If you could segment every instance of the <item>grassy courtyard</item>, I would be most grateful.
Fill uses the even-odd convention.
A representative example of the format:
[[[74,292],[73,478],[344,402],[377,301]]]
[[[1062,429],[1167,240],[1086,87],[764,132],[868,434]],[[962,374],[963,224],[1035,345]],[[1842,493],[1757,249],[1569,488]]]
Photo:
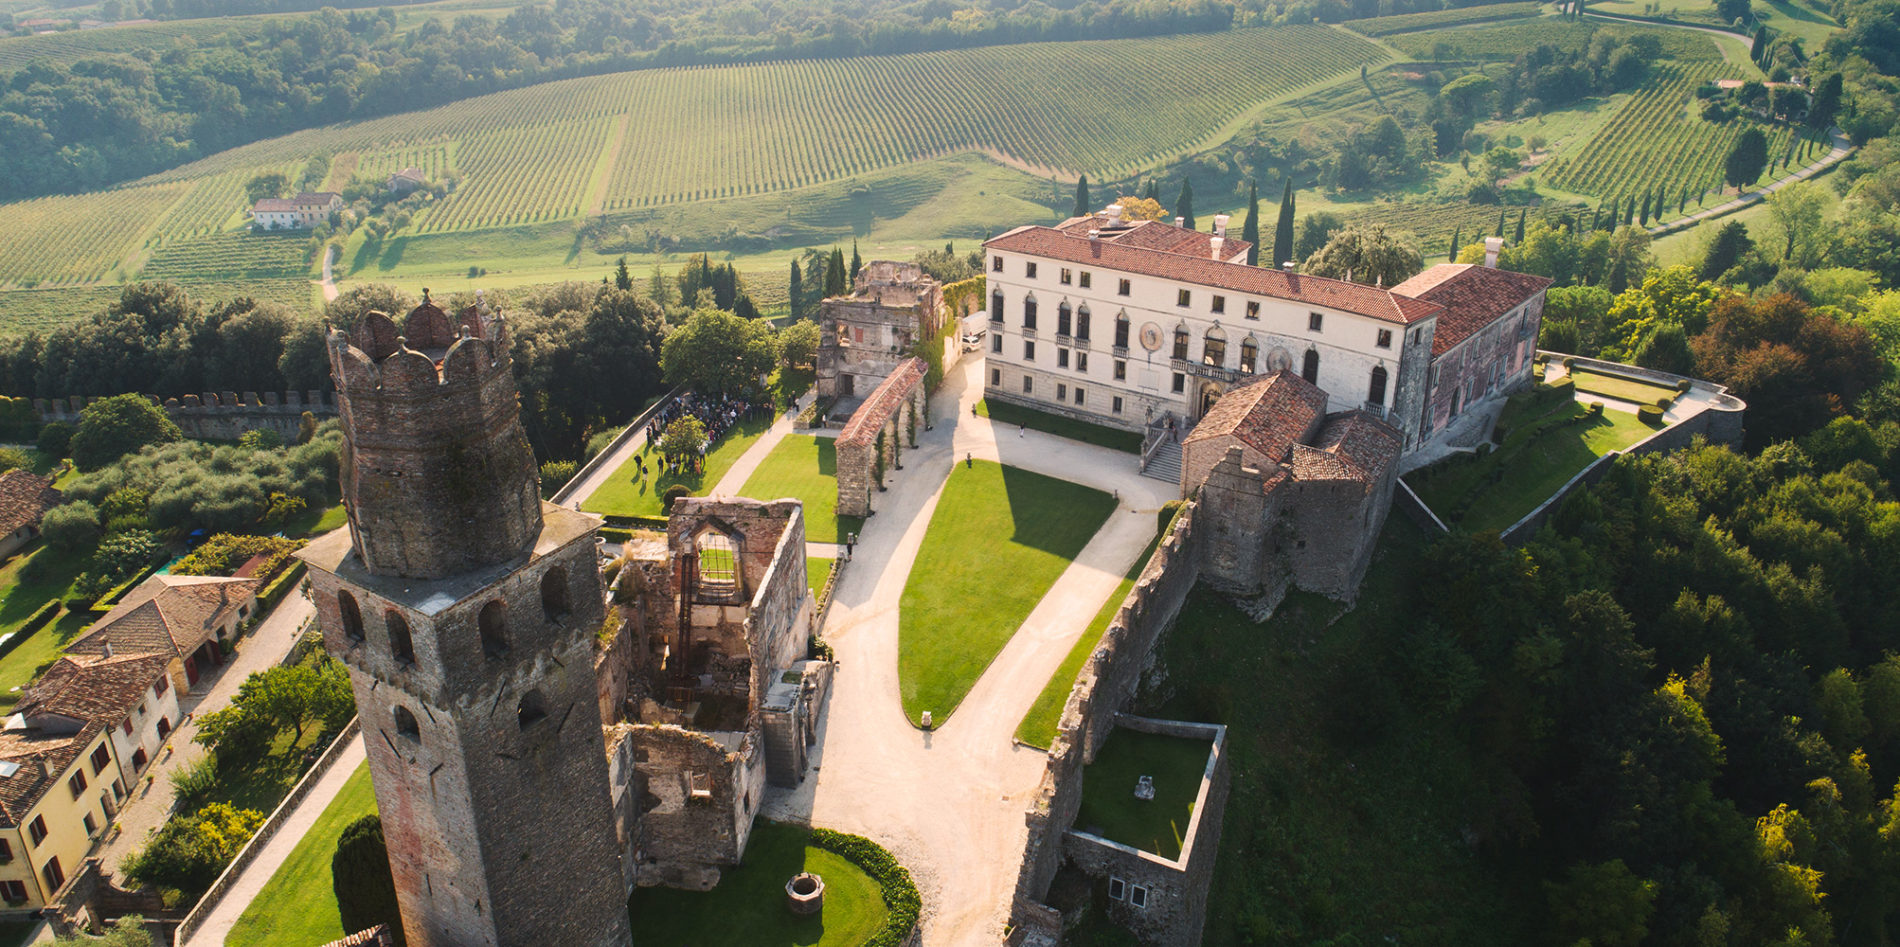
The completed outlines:
[[[1136,561],[1057,669],[1017,728],[1015,738],[1024,744],[1046,750],[1050,748],[1056,736],[1062,712],[1083,666],[1098,644],[1151,557],[1161,538],[1158,534]]]
[[[696,495],[703,495],[718,482],[737,460],[772,424],[774,417],[757,416],[745,419],[734,425],[707,453],[702,472],[661,473],[662,462],[658,449],[644,446],[617,469],[607,482],[584,500],[581,507],[584,511],[607,515],[634,516],[660,516],[665,514],[662,504],[665,491],[673,485],[683,484]],[[639,476],[638,461],[646,461],[647,475]]]
[[[233,926],[225,941],[226,947],[267,947],[278,944],[319,944],[345,937],[332,884],[331,860],[342,831],[354,820],[378,811],[366,762],[360,765]]]
[[[795,826],[759,820],[749,840],[744,865],[723,870],[719,885],[705,893],[654,887],[636,889],[627,905],[639,942],[677,947],[724,947],[729,944],[760,947],[858,947],[882,929],[887,913],[879,887],[872,878],[842,856],[807,845],[809,831]],[[797,918],[786,908],[784,884],[803,870],[820,875],[825,881],[824,907],[820,916]]]
[[[1048,590],[1116,507],[1107,493],[989,461],[978,461],[954,467],[943,489],[900,601],[900,689],[905,714],[914,724],[927,709],[937,725],[946,720]]]
[[[814,594],[822,591],[832,572],[835,567],[837,560],[829,558],[806,556],[808,585]]]
[[[31,615],[49,601],[65,599],[72,583],[88,564],[89,555],[61,555],[38,542],[0,569],[0,635],[17,633]],[[58,658],[62,648],[95,619],[90,613],[63,610],[54,621],[20,640],[0,658],[0,707],[11,707],[21,697],[18,690],[37,678],[41,669]]]
[[[1566,400],[1548,413],[1513,426],[1502,445],[1486,455],[1454,458],[1408,476],[1407,481],[1420,497],[1448,525],[1469,531],[1504,530],[1529,513],[1585,467],[1608,452],[1629,447],[1657,431],[1632,414],[1608,409],[1593,418],[1584,404]]]
[[[1095,760],[1084,770],[1083,797],[1075,823],[1076,828],[1171,860],[1179,857],[1192,817],[1193,808],[1213,745],[1210,741],[1147,733],[1118,727],[1107,736]],[[1153,780],[1154,799],[1142,801],[1133,794],[1139,778],[1145,774]]]
[[[841,542],[844,535],[861,531],[863,520],[859,517],[838,517],[835,512],[837,495],[835,442],[832,438],[788,434],[773,448],[740,490],[743,496],[764,500],[788,497],[799,499],[804,505],[807,540],[815,542]]]
[[[989,403],[986,399],[978,402],[975,409],[977,414],[1005,427],[1013,425],[1024,427],[1095,445],[1135,454],[1141,451],[1142,435],[1136,432],[1130,432],[1060,416],[1003,402]]]

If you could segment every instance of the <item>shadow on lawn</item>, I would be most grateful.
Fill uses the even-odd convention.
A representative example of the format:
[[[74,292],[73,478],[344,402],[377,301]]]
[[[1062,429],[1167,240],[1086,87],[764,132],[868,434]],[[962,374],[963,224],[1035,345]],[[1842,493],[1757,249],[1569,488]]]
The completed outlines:
[[[750,840],[743,865],[723,869],[716,889],[705,893],[663,888],[638,888],[628,900],[628,910],[635,929],[646,932],[651,941],[693,947],[712,944],[705,937],[741,937],[748,947],[807,947],[820,943],[825,933],[824,916],[795,917],[784,907],[786,881],[807,869],[806,830],[762,821]]]
[[[1115,508],[1115,500],[1108,494],[1092,488],[1006,465],[1001,465],[1005,500],[1012,519],[1012,533],[1008,538],[1009,542],[1072,560],[1095,534]],[[1054,512],[1066,512],[1072,515],[1057,519]]]

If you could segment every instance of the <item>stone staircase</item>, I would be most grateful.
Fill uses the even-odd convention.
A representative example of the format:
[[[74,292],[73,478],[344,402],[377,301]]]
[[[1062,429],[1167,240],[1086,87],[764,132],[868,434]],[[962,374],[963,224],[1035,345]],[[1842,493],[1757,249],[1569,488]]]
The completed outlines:
[[[1179,441],[1170,440],[1157,447],[1146,469],[1142,471],[1143,475],[1152,478],[1178,484],[1181,478],[1182,468],[1182,450]]]

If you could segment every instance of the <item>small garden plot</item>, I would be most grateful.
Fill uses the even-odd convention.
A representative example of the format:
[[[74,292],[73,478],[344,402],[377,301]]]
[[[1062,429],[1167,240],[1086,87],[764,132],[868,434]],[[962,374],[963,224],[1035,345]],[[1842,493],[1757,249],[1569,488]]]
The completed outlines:
[[[1081,805],[1074,824],[1077,829],[1172,860],[1180,857],[1212,746],[1208,740],[1147,733],[1119,727],[1110,732],[1095,760],[1085,770]],[[1141,776],[1151,777],[1154,793],[1152,799],[1139,799],[1134,792]]]
[[[608,481],[582,502],[581,510],[606,515],[629,516],[664,516],[664,491],[675,485],[684,485],[695,495],[702,495],[720,480],[736,461],[771,425],[773,418],[761,415],[740,420],[706,453],[702,472],[663,473],[663,459],[656,447],[643,447],[618,468]],[[642,477],[639,469],[640,460],[645,460],[646,472]]]
[[[794,434],[786,436],[766,457],[741,489],[742,496],[763,500],[787,497],[799,499],[804,505],[806,540],[814,542],[838,543],[862,528],[863,518],[836,516],[837,491],[835,442],[830,438]]]
[[[345,937],[333,884],[331,863],[344,828],[361,817],[378,812],[366,762],[357,769],[235,923],[225,940],[226,947],[266,947],[277,944],[318,944]]]
[[[1618,399],[1639,405],[1652,404],[1663,398],[1674,398],[1678,393],[1675,388],[1623,376],[1574,369],[1569,373],[1576,390]]]
[[[1103,524],[1117,504],[1107,493],[988,461],[955,467],[945,485],[900,601],[900,690],[905,713],[916,724],[924,711],[932,712],[934,725],[946,720],[1057,579]]]

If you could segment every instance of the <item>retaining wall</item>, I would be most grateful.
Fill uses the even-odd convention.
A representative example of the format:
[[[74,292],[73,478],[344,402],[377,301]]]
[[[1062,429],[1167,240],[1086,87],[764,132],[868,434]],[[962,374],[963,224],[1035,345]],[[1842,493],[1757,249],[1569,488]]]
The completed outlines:
[[[305,411],[324,419],[338,414],[331,393],[317,390],[306,391],[268,392],[207,392],[159,401],[156,397],[146,395],[152,402],[161,406],[187,438],[234,441],[248,431],[262,429],[274,431],[288,442],[295,441]],[[75,396],[62,399],[34,399],[34,407],[42,423],[58,421],[76,425],[84,406],[101,398]]]

